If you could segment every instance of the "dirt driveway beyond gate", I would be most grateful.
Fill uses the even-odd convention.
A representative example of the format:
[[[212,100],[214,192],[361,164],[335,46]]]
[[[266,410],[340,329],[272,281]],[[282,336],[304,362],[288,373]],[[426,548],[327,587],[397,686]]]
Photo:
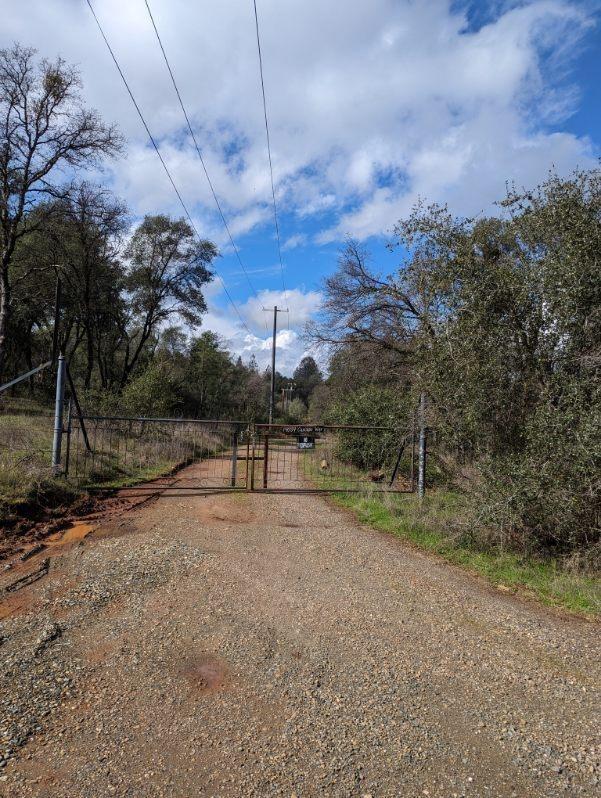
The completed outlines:
[[[17,797],[176,796],[373,796],[599,796],[599,667],[598,626],[567,618],[495,591],[463,572],[360,525],[316,495],[174,492],[63,540],[3,573],[1,586],[30,572],[41,576],[4,596],[0,640],[0,794]]]

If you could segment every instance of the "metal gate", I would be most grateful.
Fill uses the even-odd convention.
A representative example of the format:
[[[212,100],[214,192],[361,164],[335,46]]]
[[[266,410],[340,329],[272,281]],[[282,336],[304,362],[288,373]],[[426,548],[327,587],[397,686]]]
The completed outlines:
[[[415,449],[413,437],[401,434],[390,427],[252,424],[231,420],[207,420],[89,415],[70,419],[67,423],[67,440],[64,449],[64,470],[69,479],[88,488],[114,487],[145,482],[155,485],[158,480],[162,489],[193,490],[208,488],[259,491],[346,491],[363,489],[367,486],[380,491],[412,491],[414,484]]]
[[[409,492],[414,488],[415,447],[412,435],[403,435],[391,427],[323,425],[280,425],[256,424],[252,436],[252,466],[249,479],[250,490],[292,491],[348,491],[364,489],[368,486],[379,491]]]

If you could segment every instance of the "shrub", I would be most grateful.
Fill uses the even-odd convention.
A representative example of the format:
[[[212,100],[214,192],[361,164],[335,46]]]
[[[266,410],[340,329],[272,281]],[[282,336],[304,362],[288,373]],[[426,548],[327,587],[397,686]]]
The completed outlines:
[[[522,453],[489,459],[483,466],[482,473],[484,478],[476,497],[480,519],[490,528],[495,528],[500,539],[519,544],[523,548],[547,549],[565,553],[578,549],[588,549],[598,545],[601,535],[601,389],[587,384],[572,383],[565,387],[559,399],[548,398],[537,407],[525,428],[525,445]]]
[[[349,426],[374,427],[387,427],[391,429],[379,429],[345,430],[338,434],[336,453],[340,459],[364,470],[385,468],[395,461],[398,452],[400,441],[406,431],[407,423],[399,420],[408,418],[397,391],[368,384],[347,397],[345,401],[335,404],[328,413],[327,423]]]
[[[160,417],[170,415],[176,412],[178,400],[178,388],[169,373],[168,363],[153,361],[141,374],[133,379],[126,387],[123,392],[120,403],[123,411],[135,415]]]

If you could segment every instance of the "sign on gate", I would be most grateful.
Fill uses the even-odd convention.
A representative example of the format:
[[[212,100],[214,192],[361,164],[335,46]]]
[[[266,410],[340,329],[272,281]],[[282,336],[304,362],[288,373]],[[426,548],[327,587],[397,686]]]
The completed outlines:
[[[291,425],[287,426],[283,426],[281,432],[286,435],[315,437],[324,433],[324,427],[315,425]]]
[[[297,448],[301,450],[308,449],[313,449],[315,446],[315,438],[312,436],[305,435],[303,436],[298,436],[297,441]]]

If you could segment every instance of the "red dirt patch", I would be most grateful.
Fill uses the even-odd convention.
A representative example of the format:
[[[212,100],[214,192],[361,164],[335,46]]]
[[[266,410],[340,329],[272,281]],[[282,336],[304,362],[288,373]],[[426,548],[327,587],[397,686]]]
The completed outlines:
[[[108,641],[85,651],[85,660],[91,665],[99,665],[111,656],[117,649],[117,643],[113,641]]]
[[[177,674],[182,677],[198,692],[202,694],[216,691],[225,687],[228,680],[229,671],[225,662],[215,654],[202,654],[198,656],[186,659],[176,670]]]
[[[81,541],[94,530],[94,525],[83,521],[77,521],[63,532],[58,532],[51,535],[45,541],[46,545],[51,546],[55,546],[64,545]]]
[[[9,594],[2,598],[0,605],[0,621],[10,617],[16,615],[29,611],[37,604],[37,599],[32,590],[23,589],[23,592],[19,592],[15,594]]]
[[[253,521],[255,517],[253,513],[247,507],[236,504],[227,499],[223,499],[202,504],[198,511],[198,515],[201,521],[205,523],[219,522],[226,523],[248,523]]]

